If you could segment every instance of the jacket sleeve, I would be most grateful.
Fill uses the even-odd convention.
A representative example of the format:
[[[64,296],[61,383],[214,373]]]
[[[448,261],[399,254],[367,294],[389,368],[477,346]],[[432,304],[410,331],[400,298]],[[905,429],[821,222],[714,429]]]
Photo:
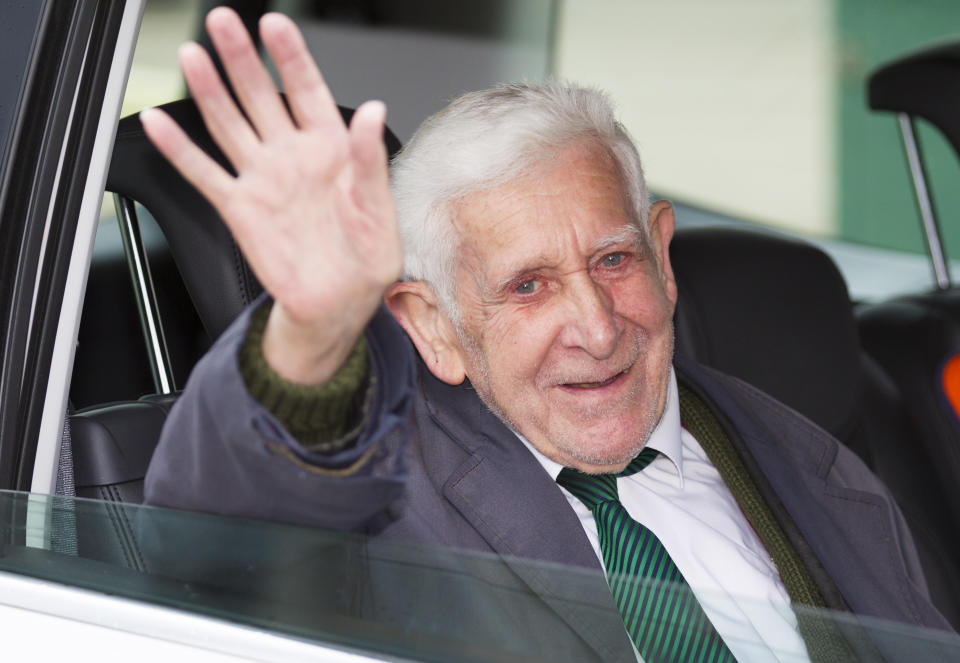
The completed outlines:
[[[294,439],[264,407],[247,392],[238,363],[238,352],[258,300],[236,320],[194,369],[185,390],[170,413],[145,480],[145,500],[147,504],[352,531],[374,531],[402,493],[405,474],[403,456],[406,439],[406,420],[415,378],[412,348],[398,325],[384,308],[379,311],[365,330],[374,396],[363,428],[354,446],[328,455],[311,452]]]
[[[355,444],[368,418],[373,392],[365,334],[361,334],[341,366],[324,384],[306,385],[288,381],[274,371],[267,361],[263,351],[263,337],[273,303],[269,299],[253,310],[250,323],[238,354],[240,372],[248,393],[264,406],[291,435],[307,450],[330,455]]]

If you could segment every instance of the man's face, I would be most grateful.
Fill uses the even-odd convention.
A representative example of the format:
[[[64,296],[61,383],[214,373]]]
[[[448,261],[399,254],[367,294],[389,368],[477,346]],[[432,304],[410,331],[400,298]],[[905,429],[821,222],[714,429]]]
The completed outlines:
[[[458,276],[462,354],[468,377],[486,404],[548,457],[564,465],[594,472],[618,470],[640,451],[663,411],[673,347],[672,312],[677,295],[666,252],[674,224],[669,207],[651,227],[651,247],[643,244],[632,225],[632,214],[612,158],[597,146],[577,145],[563,149],[551,163],[503,187],[469,196],[458,206],[457,225],[462,242]]]

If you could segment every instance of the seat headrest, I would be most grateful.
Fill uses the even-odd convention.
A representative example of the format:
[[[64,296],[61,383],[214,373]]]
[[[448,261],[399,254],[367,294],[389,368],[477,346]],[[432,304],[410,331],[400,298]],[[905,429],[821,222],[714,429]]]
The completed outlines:
[[[916,117],[922,117],[943,132],[957,154],[960,155],[960,121],[955,110],[960,102],[960,41],[951,41],[937,44],[897,58],[882,65],[869,75],[867,85],[867,103],[872,110],[907,114]]]
[[[737,228],[714,227],[677,230],[670,252],[679,291],[676,317],[678,353],[747,381],[810,418],[841,440],[853,433],[861,403],[860,346],[848,292],[842,276],[828,255],[808,243],[771,233]]]
[[[233,320],[262,290],[219,215],[193,187],[181,177],[147,139],[137,115],[131,115],[120,121],[107,180],[107,190],[121,194],[142,204],[156,220],[167,240],[174,260],[203,325],[212,340],[217,338]],[[223,166],[231,170],[227,160],[211,138],[193,101],[187,99],[158,106],[173,118],[199,146]],[[400,141],[386,128],[384,139],[390,158],[400,149]],[[345,123],[352,117],[353,110],[340,107]]]

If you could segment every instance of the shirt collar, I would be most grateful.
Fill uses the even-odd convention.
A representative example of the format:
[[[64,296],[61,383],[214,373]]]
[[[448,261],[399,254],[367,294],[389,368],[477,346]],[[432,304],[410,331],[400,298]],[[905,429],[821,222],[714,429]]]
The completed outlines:
[[[678,386],[673,368],[671,364],[668,381],[666,402],[662,416],[651,434],[646,446],[660,452],[669,462],[677,476],[681,489],[683,485],[683,463]],[[519,432],[514,431],[515,434],[540,463],[551,477],[555,480],[564,466],[547,457],[538,450]]]

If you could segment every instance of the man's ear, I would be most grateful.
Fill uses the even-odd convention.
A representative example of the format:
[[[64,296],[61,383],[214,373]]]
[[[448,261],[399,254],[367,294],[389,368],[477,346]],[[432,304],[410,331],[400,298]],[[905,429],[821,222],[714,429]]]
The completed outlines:
[[[397,282],[387,290],[384,300],[390,311],[409,336],[423,360],[435,377],[453,386],[462,383],[466,375],[462,351],[454,325],[441,310],[436,295],[425,281]]]
[[[664,290],[670,301],[675,305],[677,298],[677,287],[670,260],[669,247],[675,228],[675,219],[672,204],[664,199],[652,204],[649,213],[649,226],[650,235],[656,255],[657,263]]]

